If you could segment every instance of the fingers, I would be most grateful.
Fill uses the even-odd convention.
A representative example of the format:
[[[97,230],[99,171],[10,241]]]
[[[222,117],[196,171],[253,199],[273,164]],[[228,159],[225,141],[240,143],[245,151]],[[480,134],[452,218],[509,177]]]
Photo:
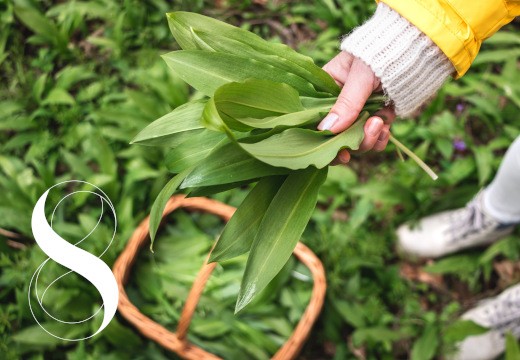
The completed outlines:
[[[351,157],[350,153],[348,150],[344,149],[342,150],[340,150],[336,157],[331,163],[332,166],[334,166],[342,164],[346,164],[350,161]]]
[[[364,129],[365,134],[362,142],[358,150],[360,152],[365,152],[371,150],[377,142],[383,129],[385,125],[382,119],[376,116],[369,118],[365,124]]]
[[[374,116],[368,119],[364,127],[365,136],[359,148],[356,152],[366,152],[371,150],[379,152],[384,150],[388,144],[390,132],[390,124],[385,124],[382,119],[376,116]],[[343,148],[339,153],[331,165],[346,164],[350,161],[351,155],[349,151]]]
[[[352,55],[342,50],[338,55],[333,58],[330,62],[326,64],[323,68],[336,82],[341,88],[346,81],[352,64],[354,59]]]
[[[378,139],[373,148],[373,150],[379,152],[383,151],[386,147],[389,141],[390,133],[389,125],[385,125],[378,138]]]
[[[341,132],[348,128],[357,118],[366,101],[373,91],[378,87],[380,82],[375,76],[369,66],[359,59],[354,59],[351,66],[343,88],[336,103],[332,108],[329,114],[322,121],[317,128],[320,130],[329,130],[335,133]]]

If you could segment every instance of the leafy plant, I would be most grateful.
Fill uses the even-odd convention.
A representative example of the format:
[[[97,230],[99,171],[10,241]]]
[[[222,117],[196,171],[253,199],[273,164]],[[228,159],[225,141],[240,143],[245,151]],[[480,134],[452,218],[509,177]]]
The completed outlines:
[[[178,10],[198,12],[229,22],[275,43],[284,43],[313,59],[321,67],[338,53],[338,39],[372,15],[377,3],[358,0],[253,1],[249,0],[150,2],[105,0],[80,1],[8,0],[0,3],[0,116],[0,353],[2,358],[134,359],[168,359],[173,355],[154,343],[128,334],[137,332],[120,320],[92,341],[61,345],[43,333],[33,337],[15,335],[36,325],[25,302],[28,282],[43,256],[33,244],[29,218],[35,202],[44,190],[63,179],[84,179],[105,189],[116,206],[120,225],[109,265],[170,177],[167,171],[178,173],[203,158],[228,135],[202,128],[161,148],[128,146],[128,141],[150,122],[191,100],[202,100],[202,93],[191,93],[188,85],[159,59],[159,54],[178,49],[165,25],[164,12]],[[519,24],[517,20],[483,43],[478,60],[461,80],[448,82],[419,118],[396,120],[391,133],[439,171],[439,180],[431,183],[410,160],[398,161],[390,144],[384,153],[355,155],[348,167],[329,167],[326,181],[320,188],[317,205],[302,239],[322,260],[327,274],[327,298],[321,317],[301,353],[305,358],[348,359],[364,356],[368,359],[407,358],[420,352],[440,358],[444,352],[444,327],[484,296],[493,296],[515,281],[497,270],[501,261],[519,261],[518,232],[482,252],[457,271],[446,262],[435,272],[450,291],[402,276],[400,268],[409,264],[394,253],[395,228],[405,221],[464,205],[494,174],[507,147],[520,132],[518,121],[519,101],[518,42]],[[293,325],[306,298],[283,285],[279,303],[268,305],[256,314],[253,303],[235,317],[232,313],[244,267],[232,269],[224,263],[215,270],[222,272],[222,287],[209,294],[213,298],[201,307],[191,335],[199,338],[201,346],[224,357],[237,350],[237,342],[259,354],[273,347],[266,341],[254,341],[265,326],[260,317],[274,327],[275,321],[288,315]],[[140,283],[130,294],[140,309],[165,326],[175,326],[175,308],[180,309],[199,265],[207,253],[221,229],[220,221],[213,219],[203,229],[212,231],[202,250],[198,238],[185,231],[159,241],[154,255],[145,251],[136,265],[134,280]],[[211,195],[238,207],[251,189],[239,170],[230,172],[237,181],[217,186],[201,171],[201,178],[192,177],[191,182],[203,182],[189,196]],[[56,283],[62,302],[49,304],[49,310],[60,313],[64,307],[80,314],[91,313],[92,303],[83,299],[97,296],[95,289],[83,287],[80,292]],[[29,9],[62,34],[60,38],[44,38],[19,17],[14,7]],[[234,166],[214,153],[207,174],[215,174],[221,166]],[[254,321],[255,333],[232,322],[250,315]],[[242,156],[230,140],[224,149],[226,156]],[[75,215],[78,204],[67,202],[63,214]],[[233,272],[233,293],[225,284]],[[163,271],[156,271],[155,260],[160,258]],[[157,292],[152,285],[159,280],[163,285]],[[217,323],[226,334],[218,338]],[[217,336],[211,344],[203,335]],[[193,273],[181,271],[188,263]],[[196,221],[191,213],[184,223]],[[459,340],[470,334],[461,330]],[[283,340],[274,333],[278,345]],[[219,311],[225,302],[226,313]]]
[[[251,207],[246,201],[238,210],[229,226],[232,230],[226,229],[215,246],[215,255],[210,259],[227,258],[249,250],[249,257],[237,303],[236,311],[243,309],[274,277],[286,262],[303,232],[316,205],[319,189],[326,177],[328,166],[342,148],[358,149],[363,137],[363,126],[370,112],[382,107],[385,98],[372,95],[357,120],[349,129],[336,136],[330,132],[314,130],[321,119],[330,109],[337,99],[339,88],[330,76],[310,59],[283,45],[270,43],[247,31],[198,14],[181,12],[167,14],[171,31],[182,49],[163,56],[167,64],[181,78],[210,99],[193,101],[154,122],[137,135],[133,142],[145,145],[167,145],[171,147],[169,155],[176,163],[170,167],[181,172],[170,181],[160,194],[152,208],[150,234],[153,243],[163,208],[168,198],[179,188],[188,193],[194,192],[209,194],[233,187],[260,180],[253,198],[264,197],[272,202],[255,209],[255,214],[241,207]],[[192,149],[195,144],[207,157],[194,156],[186,148]],[[217,141],[211,131],[224,133],[228,138]],[[404,150],[416,160],[421,162],[410,150]],[[398,141],[391,138],[398,147],[405,148]],[[186,140],[193,135],[197,136],[197,140]],[[230,237],[239,236],[240,242]]]
[[[185,81],[211,99],[191,102],[149,125],[133,141],[146,145],[170,145],[170,156],[184,165],[181,172],[171,180],[159,195],[152,209],[150,233],[153,242],[163,208],[169,196],[178,188],[188,193],[212,186],[208,193],[221,191],[219,186],[260,181],[250,196],[240,207],[216,244],[212,259],[225,259],[250,251],[236,308],[237,312],[244,308],[280,271],[293,251],[309,220],[316,204],[319,189],[326,177],[328,165],[342,148],[358,149],[363,136],[363,125],[368,116],[366,110],[349,130],[335,136],[331,133],[313,130],[325,112],[329,111],[339,92],[339,88],[330,77],[309,58],[301,55],[284,45],[270,43],[249,32],[198,14],[179,12],[168,14],[170,29],[183,50],[168,53],[164,57],[167,64]],[[193,157],[183,148],[192,142],[185,139],[198,134],[198,142],[208,153],[207,158]],[[221,132],[228,137],[202,146],[211,135],[204,129]],[[367,110],[381,105],[382,98],[374,98],[366,105]],[[251,210],[252,203],[256,204],[259,198],[263,198],[264,205]]]

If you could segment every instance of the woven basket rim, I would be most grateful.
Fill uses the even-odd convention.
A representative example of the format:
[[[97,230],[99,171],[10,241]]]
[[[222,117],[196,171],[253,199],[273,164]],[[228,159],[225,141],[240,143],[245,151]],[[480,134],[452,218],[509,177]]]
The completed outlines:
[[[122,316],[128,321],[143,335],[185,359],[210,360],[220,359],[219,357],[187,341],[187,334],[191,320],[206,283],[217,263],[204,263],[201,268],[186,300],[175,333],[169,330],[142,314],[139,310],[129,299],[124,288],[140,249],[149,241],[149,215],[139,225],[133,233],[122,252],[116,260],[113,267],[113,272],[119,287],[119,298],[118,309]],[[272,359],[283,360],[296,358],[321,311],[326,293],[326,283],[324,267],[321,262],[313,252],[299,241],[293,253],[311,272],[313,280],[313,287],[310,301],[300,320],[287,341],[276,353]],[[170,198],[162,215],[162,219],[175,210],[181,208],[205,212],[219,216],[225,221],[229,220],[236,209],[218,201],[202,197],[187,198],[183,195],[175,195]]]

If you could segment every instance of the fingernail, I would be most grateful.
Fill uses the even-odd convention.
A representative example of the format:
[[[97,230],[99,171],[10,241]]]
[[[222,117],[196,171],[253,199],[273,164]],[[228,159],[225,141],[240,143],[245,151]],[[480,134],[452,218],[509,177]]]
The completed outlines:
[[[349,162],[350,160],[350,155],[349,153],[345,153],[341,152],[339,155],[339,158],[342,163],[344,163],[344,164]]]
[[[321,130],[330,130],[334,125],[339,118],[339,117],[337,114],[331,113],[324,118],[318,126],[318,129]]]
[[[382,120],[378,118],[374,118],[369,126],[368,131],[369,135],[375,136],[376,135],[380,132],[383,125],[384,125]]]

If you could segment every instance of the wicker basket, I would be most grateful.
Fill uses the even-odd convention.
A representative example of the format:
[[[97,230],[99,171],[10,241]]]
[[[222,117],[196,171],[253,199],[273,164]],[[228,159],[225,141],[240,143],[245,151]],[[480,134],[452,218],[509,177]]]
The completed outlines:
[[[146,218],[134,232],[123,251],[114,264],[113,271],[119,287],[119,302],[118,306],[120,313],[146,337],[156,342],[167,349],[186,359],[208,360],[220,358],[188,342],[186,337],[194,311],[207,281],[216,265],[215,263],[203,264],[186,300],[176,331],[172,332],[145,316],[130,301],[123,286],[127,281],[133,264],[141,247],[148,242],[149,218]],[[310,301],[301,319],[287,342],[278,350],[272,359],[294,359],[301,349],[312,327],[322,308],[326,289],[325,273],[321,262],[310,249],[299,242],[293,254],[310,269],[313,277],[313,288]],[[172,197],[168,202],[163,213],[163,218],[178,208],[184,208],[201,211],[217,215],[226,221],[230,219],[236,209],[217,201],[205,198],[186,198],[182,195]]]

